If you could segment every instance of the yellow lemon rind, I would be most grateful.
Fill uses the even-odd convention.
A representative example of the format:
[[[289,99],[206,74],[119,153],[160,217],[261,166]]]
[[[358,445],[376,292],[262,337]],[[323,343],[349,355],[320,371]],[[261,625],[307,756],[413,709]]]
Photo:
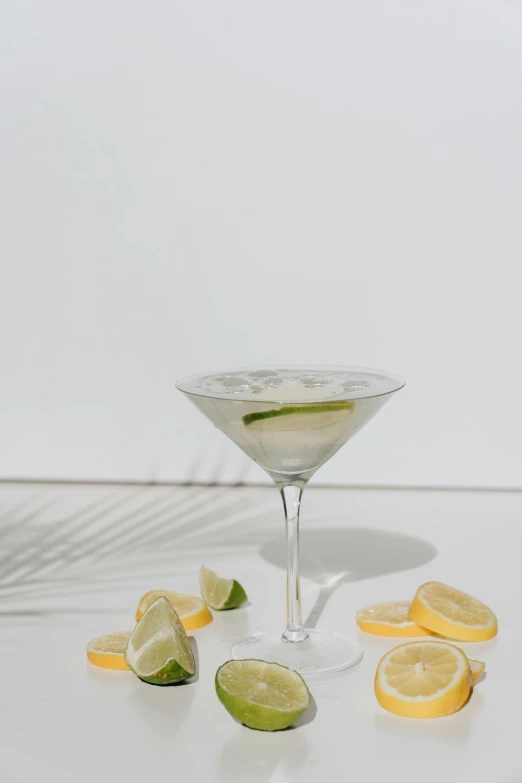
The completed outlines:
[[[386,693],[381,683],[387,659],[401,648],[414,644],[421,644],[425,642],[411,642],[394,648],[383,656],[377,667],[374,684],[375,695],[379,704],[388,711],[401,717],[427,719],[448,716],[460,710],[469,697],[472,685],[472,678],[468,660],[464,652],[457,647],[444,642],[434,642],[434,644],[443,644],[451,647],[455,655],[460,659],[462,666],[461,675],[450,688],[441,695],[430,699],[416,700],[409,700]]]
[[[114,670],[128,671],[130,670],[124,659],[124,654],[112,654],[96,653],[87,651],[87,656],[90,663],[98,667]]]
[[[124,649],[120,652],[109,651],[105,651],[99,648],[103,645],[104,638],[110,638],[114,636],[127,636],[127,640],[131,636],[131,632],[120,632],[117,634],[109,634],[99,637],[90,641],[86,649],[88,659],[90,663],[98,667],[113,670],[128,671],[129,669],[124,657]]]
[[[402,638],[408,638],[422,636],[430,636],[431,632],[413,622],[402,625],[394,624],[361,621],[357,620],[357,624],[360,629],[366,633],[379,636]]]
[[[449,620],[426,604],[423,599],[423,589],[436,583],[431,582],[421,585],[417,591],[410,610],[410,620],[436,634],[459,641],[486,641],[496,636],[498,631],[497,619],[491,610],[483,604],[491,616],[491,624],[487,626],[471,626]],[[445,584],[440,586],[447,587]]]
[[[484,662],[483,662],[468,658],[469,663],[471,672],[472,679],[472,683],[474,686],[482,674],[485,670],[486,666]]]
[[[175,604],[171,602],[180,619],[185,631],[195,630],[205,626],[212,622],[213,617],[207,605],[199,598],[182,594],[175,594],[185,598],[196,598],[201,604],[201,608],[195,613],[183,615]],[[152,602],[162,595],[169,600],[169,595],[173,594],[173,591],[159,590],[154,590],[147,593],[141,598],[136,612],[136,620],[139,621]],[[148,601],[147,597],[153,594],[155,596],[153,600]]]

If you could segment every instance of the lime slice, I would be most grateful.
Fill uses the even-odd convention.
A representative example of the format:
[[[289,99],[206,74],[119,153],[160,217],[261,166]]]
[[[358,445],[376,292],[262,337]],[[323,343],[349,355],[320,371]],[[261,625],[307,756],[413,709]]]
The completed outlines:
[[[149,683],[165,685],[184,680],[194,676],[196,667],[192,651],[185,631],[173,607],[165,597],[159,597],[146,611],[130,637],[125,654],[125,660],[130,669],[141,679]]]
[[[311,702],[311,695],[302,677],[292,669],[276,664],[254,659],[228,661],[219,668],[216,674],[215,683],[217,695],[223,705],[232,716],[250,728],[266,731],[274,731],[285,729],[297,720],[309,707]]]
[[[354,401],[341,401],[310,405],[285,406],[278,409],[273,409],[266,411],[257,411],[243,416],[243,422],[249,429],[267,431],[294,431],[324,428],[339,423],[354,411],[355,405]]]
[[[244,589],[236,580],[219,578],[214,572],[202,565],[200,573],[200,588],[203,599],[208,606],[215,610],[224,610],[236,608],[247,600],[247,596]]]

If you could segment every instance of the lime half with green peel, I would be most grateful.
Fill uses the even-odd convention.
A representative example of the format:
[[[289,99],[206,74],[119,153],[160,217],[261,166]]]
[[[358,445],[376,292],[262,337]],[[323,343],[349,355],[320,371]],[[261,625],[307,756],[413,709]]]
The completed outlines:
[[[154,684],[166,685],[192,678],[196,672],[196,665],[187,635],[175,610],[166,598],[160,597],[147,609],[130,637],[125,654],[125,660],[130,669],[143,681]]]
[[[218,611],[232,609],[236,608],[248,600],[246,593],[242,586],[236,580],[220,578],[212,571],[202,565],[200,573],[200,584],[201,594],[205,603],[213,609]]]
[[[250,728],[266,731],[275,731],[285,729],[294,723],[310,706],[311,696],[306,684],[301,676],[293,670],[275,663],[271,663],[255,659],[230,660],[219,668],[216,674],[215,683],[217,695],[223,705],[232,716]]]
[[[256,411],[243,416],[243,422],[249,429],[267,431],[294,431],[324,428],[335,424],[345,419],[347,415],[353,412],[356,404],[352,401],[341,401],[337,402],[327,402],[319,404],[312,404],[288,406],[284,406],[278,409],[271,409],[267,411]]]

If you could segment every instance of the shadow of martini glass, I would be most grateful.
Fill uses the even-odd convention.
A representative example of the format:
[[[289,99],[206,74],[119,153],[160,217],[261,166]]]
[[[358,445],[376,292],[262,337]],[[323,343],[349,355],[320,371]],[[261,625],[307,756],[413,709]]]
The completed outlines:
[[[300,575],[314,581],[319,585],[319,593],[306,621],[306,627],[315,628],[330,597],[341,584],[362,580],[412,569],[431,561],[436,557],[437,551],[433,544],[419,537],[371,528],[348,527],[344,528],[325,528],[309,530],[303,529],[300,535]],[[268,562],[286,570],[286,539],[283,535],[264,543],[260,548],[260,555]]]

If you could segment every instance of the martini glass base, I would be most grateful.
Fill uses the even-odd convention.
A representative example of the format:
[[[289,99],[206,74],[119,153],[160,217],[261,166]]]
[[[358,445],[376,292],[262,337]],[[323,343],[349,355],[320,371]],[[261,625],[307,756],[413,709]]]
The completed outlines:
[[[310,629],[306,640],[298,642],[289,642],[282,639],[281,633],[266,633],[247,637],[237,642],[232,648],[232,656],[237,659],[255,658],[270,662],[275,662],[293,669],[306,676],[334,673],[352,667],[363,658],[363,648],[349,637],[335,631]]]

